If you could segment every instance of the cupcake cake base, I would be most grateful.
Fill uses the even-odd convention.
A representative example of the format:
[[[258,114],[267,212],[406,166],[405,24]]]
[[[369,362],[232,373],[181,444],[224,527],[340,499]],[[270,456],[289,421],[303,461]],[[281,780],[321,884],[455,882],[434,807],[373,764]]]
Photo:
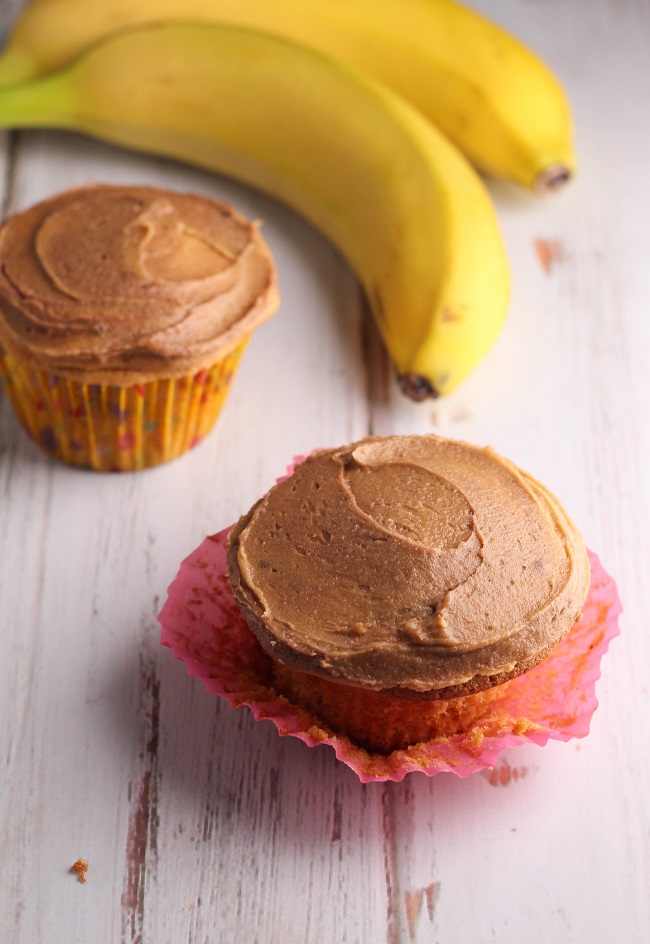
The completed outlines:
[[[324,678],[298,671],[286,665],[274,664],[273,669],[274,688],[291,701],[306,708],[336,731],[345,731],[352,740],[369,751],[386,754],[398,749],[406,749],[416,743],[440,737],[450,737],[468,731],[474,724],[479,724],[492,702],[504,696],[504,686],[498,686],[473,694],[437,700],[414,699],[342,685]]]

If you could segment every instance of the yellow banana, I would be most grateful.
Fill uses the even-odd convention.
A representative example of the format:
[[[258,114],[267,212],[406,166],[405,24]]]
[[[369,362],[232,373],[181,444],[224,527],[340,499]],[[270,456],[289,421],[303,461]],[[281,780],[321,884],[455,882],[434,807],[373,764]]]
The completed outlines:
[[[415,399],[450,392],[474,367],[494,342],[505,316],[509,291],[509,270],[493,207],[481,180],[457,150],[413,108],[377,82],[305,47],[262,33],[211,24],[165,24],[124,31],[91,48],[67,69],[41,80],[0,89],[0,127],[44,126],[74,129],[130,147],[187,161],[233,176],[285,201],[330,237],[357,272],[405,392]]]
[[[18,22],[0,64],[0,84],[23,81],[60,68],[96,40],[117,29],[136,24],[174,19],[218,21],[269,31],[303,43],[349,63],[384,82],[417,107],[455,142],[482,171],[517,181],[537,191],[551,190],[566,181],[574,171],[570,110],[562,88],[544,63],[511,35],[478,14],[450,0],[217,0],[36,0],[29,5]]]

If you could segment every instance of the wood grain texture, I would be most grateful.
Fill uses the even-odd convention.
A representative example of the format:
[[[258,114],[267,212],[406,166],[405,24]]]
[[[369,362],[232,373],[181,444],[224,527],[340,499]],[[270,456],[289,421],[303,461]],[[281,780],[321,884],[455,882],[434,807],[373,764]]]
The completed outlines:
[[[564,944],[644,941],[650,928],[650,837],[646,804],[650,787],[647,598],[650,440],[650,267],[648,131],[650,8],[643,0],[592,0],[588,17],[580,0],[474,0],[476,5],[536,47],[555,68],[568,89],[576,114],[580,173],[565,191],[541,202],[505,184],[490,183],[512,262],[515,290],[508,324],[492,353],[458,391],[447,399],[414,406],[399,396],[355,280],[344,261],[318,234],[286,209],[242,186],[189,168],[123,152],[73,135],[36,132],[1,137],[0,198],[5,211],[20,209],[61,188],[92,180],[159,184],[222,196],[261,221],[281,272],[282,311],[254,335],[217,428],[198,448],[169,466],[131,475],[92,475],[52,463],[25,438],[0,392],[0,858],[0,939],[16,944],[163,944],[246,941],[261,944],[446,944]],[[223,528],[251,505],[296,454],[373,433],[430,431],[491,444],[556,490],[619,585],[623,602],[622,634],[604,661],[591,735],[582,742],[522,748],[503,754],[496,769],[466,779],[412,775],[400,784],[360,784],[327,747],[313,750],[211,697],[158,642],[157,615],[180,562],[207,534]],[[85,885],[69,869],[80,856],[89,862]]]

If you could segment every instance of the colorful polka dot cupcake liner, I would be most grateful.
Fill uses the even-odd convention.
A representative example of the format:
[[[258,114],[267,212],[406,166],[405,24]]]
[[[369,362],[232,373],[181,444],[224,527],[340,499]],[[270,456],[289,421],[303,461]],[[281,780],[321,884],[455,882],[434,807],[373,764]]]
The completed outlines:
[[[86,384],[27,367],[8,353],[0,354],[0,375],[19,420],[34,442],[52,457],[71,465],[98,471],[133,471],[161,464],[178,457],[201,441],[212,428],[224,403],[240,358],[246,345],[246,340],[212,367],[189,376],[121,387],[105,384]]]

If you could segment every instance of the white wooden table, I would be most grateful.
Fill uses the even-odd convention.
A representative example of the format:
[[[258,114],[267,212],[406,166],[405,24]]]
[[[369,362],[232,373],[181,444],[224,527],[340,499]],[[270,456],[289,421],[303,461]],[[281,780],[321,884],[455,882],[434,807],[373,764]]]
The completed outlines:
[[[413,944],[598,944],[646,942],[650,931],[650,612],[648,607],[650,422],[650,113],[650,6],[646,0],[473,0],[543,54],[564,81],[574,106],[581,167],[577,179],[560,194],[541,201],[504,184],[491,184],[512,262],[515,286],[509,323],[493,352],[459,391],[448,399],[414,406],[397,393],[352,274],[331,246],[291,212],[254,192],[203,172],[127,153],[68,134],[36,132],[1,137],[0,198],[7,213],[84,181],[144,182],[218,195],[261,220],[279,267],[283,301],[279,314],[254,335],[216,430],[198,449],[164,468],[127,475],[92,474],[51,462],[26,438],[0,392],[0,940],[9,944],[245,944]],[[292,455],[374,433],[431,432],[492,444],[555,489],[619,585],[625,611],[597,687],[600,704],[586,740],[518,748],[502,754],[496,776],[410,775],[401,783],[362,785],[328,748],[311,749],[209,695],[159,643],[158,613],[180,562],[206,535],[227,526],[270,486]],[[534,246],[542,238],[556,251],[546,272]],[[89,861],[86,885],[68,870],[79,856]]]

